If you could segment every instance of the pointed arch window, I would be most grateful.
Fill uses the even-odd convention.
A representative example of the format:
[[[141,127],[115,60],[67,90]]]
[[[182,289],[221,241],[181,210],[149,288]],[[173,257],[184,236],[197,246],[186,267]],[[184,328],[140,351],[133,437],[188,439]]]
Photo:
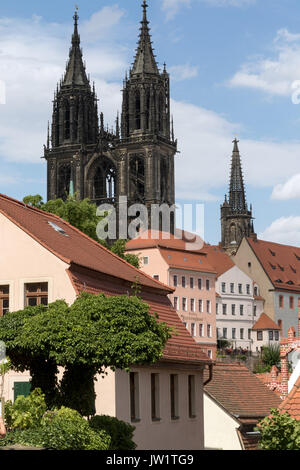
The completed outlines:
[[[65,139],[70,139],[70,105],[68,101],[66,101],[65,104]]]
[[[145,102],[146,107],[145,110],[145,124],[146,130],[149,130],[150,128],[150,94],[149,90],[146,91]]]
[[[58,192],[57,196],[62,199],[65,200],[67,199],[70,189],[71,173],[71,165],[68,163],[64,163],[66,164],[61,164],[58,171]]]
[[[141,102],[140,91],[136,91],[135,98],[135,126],[136,130],[139,130],[141,127]]]
[[[158,102],[158,123],[159,131],[163,131],[164,113],[164,99],[163,92],[160,92]]]
[[[115,192],[116,172],[115,167],[108,160],[104,160],[101,166],[98,166],[95,172],[94,177],[93,183],[94,189],[94,199],[113,199],[115,196]]]
[[[139,156],[133,156],[130,161],[130,176],[131,198],[136,200],[143,201],[145,194],[145,166],[143,157]]]

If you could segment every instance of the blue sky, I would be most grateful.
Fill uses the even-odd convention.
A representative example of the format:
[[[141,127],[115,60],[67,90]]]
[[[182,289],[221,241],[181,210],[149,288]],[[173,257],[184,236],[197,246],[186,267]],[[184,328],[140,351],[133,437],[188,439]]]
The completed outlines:
[[[176,165],[176,195],[178,203],[203,203],[205,207],[205,240],[216,244],[220,239],[219,208],[228,189],[232,140],[239,135],[248,202],[253,204],[256,231],[261,238],[280,242],[300,245],[300,104],[296,104],[300,87],[300,3],[295,0],[149,0],[148,13],[154,46],[160,67],[165,60],[171,76],[172,111],[180,152]],[[0,5],[0,80],[6,85],[6,104],[0,104],[0,191],[18,199],[28,194],[40,194],[46,197],[46,164],[41,158],[46,137],[47,122],[51,117],[51,102],[56,84],[63,72],[68,55],[73,25],[74,2],[70,0],[46,2],[13,0]],[[95,82],[105,120],[111,125],[121,104],[122,80],[133,58],[141,15],[141,0],[122,1],[100,0],[78,0],[81,40],[88,71]]]

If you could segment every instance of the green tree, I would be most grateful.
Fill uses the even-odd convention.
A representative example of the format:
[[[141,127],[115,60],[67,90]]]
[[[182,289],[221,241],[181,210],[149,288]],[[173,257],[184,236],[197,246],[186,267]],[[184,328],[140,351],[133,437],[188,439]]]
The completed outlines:
[[[61,199],[51,200],[45,203],[44,203],[41,195],[31,195],[24,197],[23,202],[46,212],[53,213],[66,221],[93,239],[100,243],[133,266],[139,268],[139,259],[137,255],[131,254],[125,254],[126,242],[128,240],[117,240],[111,245],[97,237],[96,228],[102,217],[97,216],[97,206],[88,199],[80,200],[76,196],[69,196],[66,201]]]
[[[259,430],[261,435],[260,446],[261,450],[300,450],[300,422],[290,416],[288,412],[282,413],[276,409],[272,409],[269,417],[267,417],[259,423],[257,430]]]
[[[0,339],[6,343],[7,353],[15,369],[20,371],[29,370],[32,376],[32,390],[38,387],[44,392],[48,406],[61,405],[77,410],[84,416],[92,416],[95,412],[95,401],[94,382],[96,373],[103,374],[108,367],[129,370],[131,366],[155,363],[161,358],[164,347],[171,334],[170,328],[164,323],[160,323],[149,312],[149,306],[138,297],[119,296],[107,297],[103,294],[95,295],[82,293],[71,307],[63,301],[57,301],[47,306],[29,307],[20,312],[9,313],[0,319]],[[61,383],[57,383],[57,372],[59,365],[65,369]]]

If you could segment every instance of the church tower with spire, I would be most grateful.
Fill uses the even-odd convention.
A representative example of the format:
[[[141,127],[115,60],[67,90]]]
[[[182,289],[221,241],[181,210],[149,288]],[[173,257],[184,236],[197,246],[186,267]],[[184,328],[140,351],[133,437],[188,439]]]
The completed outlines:
[[[135,204],[142,205],[147,208],[148,228],[161,228],[153,226],[150,208],[154,205],[167,207],[169,211],[169,231],[174,233],[175,223],[174,156],[178,150],[170,115],[170,81],[165,64],[161,72],[158,67],[152,46],[147,13],[148,3],[144,0],[142,6],[143,13],[138,44],[133,65],[124,81],[121,120],[117,114],[115,129],[110,130],[105,126],[103,113],[98,114],[98,101],[95,89],[91,84],[84,65],[78,30],[78,12],[74,16],[74,29],[70,51],[65,73],[54,94],[52,124],[48,129],[47,145],[44,146],[44,157],[47,162],[48,173],[47,180],[47,199],[65,198],[73,192],[80,199],[87,198],[98,205],[105,204],[115,205],[117,216],[120,212],[120,202],[127,198],[126,209]],[[142,214],[138,211],[137,215],[130,214],[135,219]]]
[[[239,142],[236,138],[233,142],[234,146],[232,155],[229,191],[229,196],[225,195],[225,200],[221,208],[221,225],[222,239],[221,244],[222,248],[230,254],[234,254],[244,236],[249,237],[255,235],[252,214],[252,206],[248,209],[246,198],[241,159],[238,144]]]

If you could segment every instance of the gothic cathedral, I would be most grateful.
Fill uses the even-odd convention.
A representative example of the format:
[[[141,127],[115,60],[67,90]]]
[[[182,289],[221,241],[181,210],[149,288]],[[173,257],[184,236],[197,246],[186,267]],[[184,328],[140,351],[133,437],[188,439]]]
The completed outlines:
[[[170,231],[174,232],[175,202],[174,160],[177,148],[170,116],[170,81],[165,64],[163,71],[159,70],[153,51],[147,15],[147,4],[144,0],[139,40],[133,65],[124,81],[121,123],[117,115],[115,130],[110,130],[104,124],[103,113],[98,114],[98,101],[95,89],[91,84],[84,65],[78,29],[78,13],[74,17],[74,31],[66,71],[54,94],[52,124],[44,151],[44,157],[47,162],[47,199],[66,198],[73,190],[81,200],[87,198],[98,205],[105,203],[113,204],[118,212],[120,196],[126,196],[128,207],[133,204],[142,204],[150,210],[151,205],[165,205],[170,208]]]

